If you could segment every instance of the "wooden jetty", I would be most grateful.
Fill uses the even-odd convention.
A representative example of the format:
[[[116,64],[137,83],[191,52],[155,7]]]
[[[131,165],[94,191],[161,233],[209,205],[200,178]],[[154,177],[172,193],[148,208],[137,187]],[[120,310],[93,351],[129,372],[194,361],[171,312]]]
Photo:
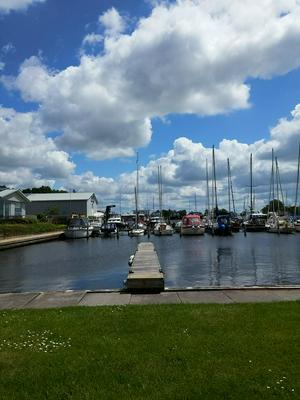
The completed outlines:
[[[125,288],[130,291],[164,291],[164,275],[162,271],[156,251],[152,242],[143,242],[139,244],[136,252],[126,280],[125,281]]]

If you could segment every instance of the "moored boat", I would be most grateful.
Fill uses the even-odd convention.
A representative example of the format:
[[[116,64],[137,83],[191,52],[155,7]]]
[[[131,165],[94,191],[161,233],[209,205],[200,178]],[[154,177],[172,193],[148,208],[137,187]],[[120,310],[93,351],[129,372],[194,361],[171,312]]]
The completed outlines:
[[[173,235],[173,228],[165,222],[159,222],[154,226],[154,230],[153,231],[154,235],[160,236]]]
[[[205,226],[203,221],[199,215],[197,214],[189,214],[185,216],[184,216],[182,220],[181,229],[180,233],[182,234],[180,235],[203,235],[205,231]]]
[[[294,227],[296,232],[300,232],[300,219],[298,219],[294,221]]]
[[[244,229],[248,232],[261,232],[266,230],[266,228],[267,214],[259,213],[252,213],[249,217],[248,219],[243,222]]]
[[[290,234],[294,233],[295,232],[295,228],[293,223],[289,220],[287,216],[282,216],[276,215],[278,214],[274,212],[270,212],[266,223],[266,228],[267,232],[271,233]]]
[[[138,224],[138,225],[133,226],[131,230],[128,231],[128,235],[134,237],[143,236],[145,233],[145,229],[143,225],[142,224]]]
[[[230,217],[229,215],[218,215],[215,222],[213,225],[213,232],[215,235],[224,236],[230,236],[232,233]]]
[[[117,235],[118,231],[116,224],[114,223],[107,222],[107,223],[102,224],[100,231],[100,235],[104,237],[112,237]]]
[[[89,225],[88,220],[87,218],[81,217],[75,217],[70,220],[66,230],[64,232],[65,237],[67,238],[74,239],[85,238],[89,237],[92,233],[93,229],[93,227]]]

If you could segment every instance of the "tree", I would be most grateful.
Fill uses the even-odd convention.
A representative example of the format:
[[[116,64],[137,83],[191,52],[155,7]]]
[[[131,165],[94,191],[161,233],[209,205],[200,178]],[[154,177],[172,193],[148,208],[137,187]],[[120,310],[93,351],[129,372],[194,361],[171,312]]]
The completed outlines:
[[[284,204],[282,201],[275,199],[274,199],[270,201],[268,205],[267,205],[261,209],[261,212],[266,214],[268,211],[283,212],[284,210]]]
[[[59,193],[67,193],[67,191],[63,190],[58,190],[52,189],[48,186],[42,186],[38,188],[28,188],[21,191],[24,193]]]

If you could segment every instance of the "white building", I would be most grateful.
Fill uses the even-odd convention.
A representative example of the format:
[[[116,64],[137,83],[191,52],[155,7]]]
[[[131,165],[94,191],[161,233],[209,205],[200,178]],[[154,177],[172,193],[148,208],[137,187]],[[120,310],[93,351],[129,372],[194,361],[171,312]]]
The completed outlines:
[[[27,194],[27,196],[30,201],[27,208],[27,215],[36,215],[51,212],[54,214],[61,216],[69,217],[73,214],[88,216],[94,216],[97,210],[98,201],[94,193],[88,192],[90,193],[49,193]]]
[[[26,215],[26,208],[30,201],[20,190],[10,189],[7,189],[0,191],[0,218],[4,218],[25,217]]]

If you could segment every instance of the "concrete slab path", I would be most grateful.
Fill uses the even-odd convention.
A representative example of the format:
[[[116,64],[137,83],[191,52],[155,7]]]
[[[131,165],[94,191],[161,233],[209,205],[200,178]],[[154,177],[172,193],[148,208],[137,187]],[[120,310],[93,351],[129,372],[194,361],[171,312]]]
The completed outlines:
[[[93,292],[87,291],[44,292],[26,293],[14,293],[0,294],[0,309],[17,309],[32,308],[36,309],[51,308],[57,308],[71,306],[135,305],[160,304],[181,304],[179,303],[191,304],[211,303],[222,304],[256,302],[300,301],[300,287],[298,288],[267,288],[261,289],[257,288],[233,289],[221,289],[185,290],[167,291],[155,294],[133,294],[116,291]]]

